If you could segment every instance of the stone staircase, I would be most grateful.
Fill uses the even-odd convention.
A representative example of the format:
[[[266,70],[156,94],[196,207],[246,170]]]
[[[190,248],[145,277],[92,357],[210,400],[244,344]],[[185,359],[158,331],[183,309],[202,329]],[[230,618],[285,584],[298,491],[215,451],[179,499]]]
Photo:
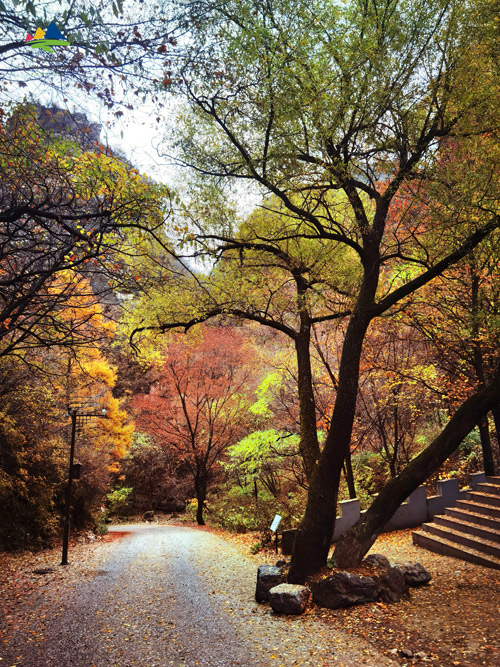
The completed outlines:
[[[487,477],[484,483],[479,484],[466,494],[466,499],[459,499],[454,506],[445,510],[445,514],[436,516],[433,522],[423,524],[420,530],[413,532],[413,544],[440,554],[457,558],[495,569],[500,569],[500,477]]]

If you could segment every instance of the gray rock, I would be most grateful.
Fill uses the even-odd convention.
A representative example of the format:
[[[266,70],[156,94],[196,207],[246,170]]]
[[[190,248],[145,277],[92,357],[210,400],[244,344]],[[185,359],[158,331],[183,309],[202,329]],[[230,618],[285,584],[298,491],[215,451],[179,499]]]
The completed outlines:
[[[46,130],[50,131],[57,135],[74,139],[79,142],[81,146],[89,146],[93,148],[100,140],[101,128],[100,124],[90,122],[85,114],[76,112],[71,113],[68,111],[55,106],[49,107],[45,107],[36,103],[35,108],[38,123]]]
[[[406,563],[395,566],[398,569],[404,574],[407,585],[411,587],[417,587],[428,583],[432,578],[431,574],[419,563]]]
[[[296,585],[283,583],[270,589],[268,593],[270,605],[275,612],[287,614],[302,614],[310,597],[310,591],[307,587],[300,585]]]
[[[380,591],[379,596],[382,601],[388,603],[394,603],[399,601],[404,596],[408,596],[408,585],[406,581],[404,573],[399,569],[395,567],[390,567],[377,577]]]
[[[275,567],[276,566],[262,565],[258,567],[255,598],[258,603],[268,601],[268,594],[270,589],[281,584],[286,580],[281,568]]]
[[[313,601],[320,606],[335,609],[341,607],[347,607],[359,604],[375,601],[378,597],[380,590],[378,582],[372,577],[363,576],[346,572],[337,572],[329,577],[320,581],[312,586]]]
[[[413,651],[410,649],[404,648],[400,650],[399,649],[399,654],[401,657],[408,658],[412,658],[413,656]]]
[[[390,603],[398,602],[404,596],[408,596],[408,585],[406,581],[404,573],[398,568],[392,567],[387,557],[381,554],[371,554],[364,559],[363,563],[374,566],[380,574],[374,575],[375,580],[379,583],[379,597],[383,602]]]
[[[384,555],[380,554],[370,554],[365,558],[363,562],[369,564],[374,565],[379,568],[383,570],[388,570],[391,566],[389,560]]]

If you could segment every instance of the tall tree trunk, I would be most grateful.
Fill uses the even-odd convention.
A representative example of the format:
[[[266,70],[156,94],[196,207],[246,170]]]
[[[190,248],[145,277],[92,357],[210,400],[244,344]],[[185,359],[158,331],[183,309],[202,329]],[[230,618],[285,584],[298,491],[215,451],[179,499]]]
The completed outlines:
[[[359,564],[389,520],[402,502],[440,466],[458,447],[462,441],[478,422],[500,399],[500,365],[491,381],[462,403],[439,436],[396,477],[386,484],[363,517],[350,529],[342,535],[335,548],[334,559],[338,567],[353,567]]]
[[[473,344],[473,363],[477,379],[483,384],[485,384],[485,380],[484,357],[479,334],[480,328],[480,310],[479,277],[475,263],[474,253],[471,253],[471,270],[472,274],[471,295],[471,309]],[[484,472],[489,476],[495,475],[495,467],[487,417],[479,422],[478,425],[483,456]]]
[[[356,306],[351,317],[346,331],[339,369],[337,394],[330,427],[324,447],[310,483],[305,513],[296,535],[288,578],[290,583],[303,583],[307,576],[317,571],[326,564],[334,529],[339,485],[343,464],[350,447],[358,388],[360,359],[364,338],[371,318],[370,311],[378,282],[378,255],[377,260],[371,263],[371,270],[365,265],[365,275]]]
[[[203,514],[206,498],[206,480],[198,476],[195,482],[195,490],[197,501],[197,509],[196,518],[198,525],[202,526],[205,525]]]
[[[497,404],[492,410],[493,417],[495,426],[496,439],[497,443],[497,454],[500,454],[500,406]],[[498,464],[497,466],[497,473],[498,471]],[[499,460],[497,457],[497,461]]]
[[[296,355],[298,370],[298,388],[299,406],[300,440],[299,448],[303,461],[307,480],[310,481],[320,456],[320,451],[317,433],[317,424],[315,402],[312,379],[310,348],[310,338],[311,330],[308,313],[304,313],[301,317],[301,325],[300,330],[295,340]]]
[[[345,468],[344,472],[348,488],[349,496],[350,499],[355,499],[357,496],[356,491],[353,471],[352,466],[352,460],[350,448],[345,458],[344,468]]]
[[[399,434],[398,411],[398,407],[396,395],[393,389],[394,400],[393,409],[393,418],[394,422],[393,427],[393,453],[389,463],[391,477],[395,477],[397,473],[397,464],[399,452]]]
[[[489,429],[488,417],[486,416],[478,424],[478,429],[479,429],[481,445],[483,456],[484,471],[487,476],[494,476],[496,473],[496,468],[494,460]]]

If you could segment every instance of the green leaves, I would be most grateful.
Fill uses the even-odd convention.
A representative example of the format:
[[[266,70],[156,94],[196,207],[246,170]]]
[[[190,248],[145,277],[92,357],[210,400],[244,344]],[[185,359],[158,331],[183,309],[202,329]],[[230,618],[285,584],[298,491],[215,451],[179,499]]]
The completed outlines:
[[[295,434],[280,432],[274,429],[269,429],[265,431],[255,431],[228,449],[229,463],[222,463],[227,470],[237,469],[243,474],[258,478],[264,467],[278,466],[281,459],[288,456],[296,456],[298,452],[299,436]]]
[[[267,417],[271,416],[271,411],[268,409],[273,398],[270,390],[278,386],[282,381],[283,372],[276,371],[267,375],[262,381],[255,392],[258,398],[258,400],[250,406],[250,412],[257,416],[263,417]]]

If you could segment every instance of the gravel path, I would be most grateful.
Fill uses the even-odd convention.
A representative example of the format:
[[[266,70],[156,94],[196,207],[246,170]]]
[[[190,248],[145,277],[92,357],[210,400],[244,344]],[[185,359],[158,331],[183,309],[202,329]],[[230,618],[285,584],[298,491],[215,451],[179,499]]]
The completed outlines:
[[[84,566],[72,564],[66,568],[58,568],[48,576],[46,585],[22,602],[7,620],[5,638],[0,654],[1,667],[161,667],[171,665],[178,667],[282,666],[301,665],[319,666],[328,665],[383,667],[396,664],[363,640],[349,636],[316,618],[278,616],[265,605],[257,605],[254,600],[256,569],[255,563],[226,541],[211,533],[178,525],[120,525],[112,530],[129,532],[122,539],[95,549],[93,562]]]

